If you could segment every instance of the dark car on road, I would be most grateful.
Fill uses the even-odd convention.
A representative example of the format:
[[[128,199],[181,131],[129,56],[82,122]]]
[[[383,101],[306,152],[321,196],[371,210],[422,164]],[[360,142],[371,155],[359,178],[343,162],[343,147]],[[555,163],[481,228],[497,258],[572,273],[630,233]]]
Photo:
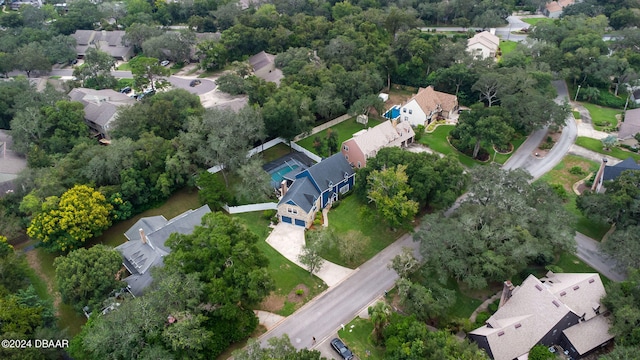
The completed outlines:
[[[344,360],[352,360],[353,358],[353,354],[339,338],[333,338],[335,339],[331,340],[331,345],[334,349]]]
[[[201,80],[195,79],[190,82],[190,87],[194,87],[201,84]]]

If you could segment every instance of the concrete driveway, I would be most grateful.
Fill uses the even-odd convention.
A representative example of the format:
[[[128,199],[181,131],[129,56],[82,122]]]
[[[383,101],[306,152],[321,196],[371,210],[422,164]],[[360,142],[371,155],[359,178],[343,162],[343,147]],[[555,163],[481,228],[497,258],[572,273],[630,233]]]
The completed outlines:
[[[306,270],[306,266],[299,261],[298,257],[302,252],[303,247],[305,243],[305,229],[301,227],[292,225],[285,223],[278,223],[265,241],[270,245],[288,259]],[[320,270],[315,275],[321,279],[330,287],[334,286],[352,274],[354,270],[341,266],[325,260]]]

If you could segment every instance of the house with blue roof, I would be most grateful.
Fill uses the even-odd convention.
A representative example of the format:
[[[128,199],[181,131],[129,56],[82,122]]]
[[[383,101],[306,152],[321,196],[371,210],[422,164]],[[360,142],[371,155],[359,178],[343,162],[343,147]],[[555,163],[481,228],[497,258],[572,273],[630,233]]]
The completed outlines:
[[[345,193],[353,188],[355,179],[355,172],[342,153],[338,153],[306,169],[302,170],[296,174],[287,174],[282,189],[283,194],[278,204],[278,217],[281,222],[287,223],[308,228],[312,225],[317,211],[323,209],[338,199],[338,194]]]
[[[603,161],[601,168],[596,176],[597,180],[598,180],[594,186],[597,192],[603,192],[606,190],[604,186],[607,181],[614,180],[618,178],[623,172],[628,170],[635,171],[640,171],[640,165],[631,157],[630,157],[615,165],[609,166]]]

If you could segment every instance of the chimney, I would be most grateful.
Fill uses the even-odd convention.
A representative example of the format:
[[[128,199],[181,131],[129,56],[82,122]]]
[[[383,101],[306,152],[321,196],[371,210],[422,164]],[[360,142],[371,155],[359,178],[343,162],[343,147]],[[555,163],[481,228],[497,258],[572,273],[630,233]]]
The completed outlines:
[[[283,179],[281,183],[281,195],[283,198],[288,190],[287,183],[287,181]]]
[[[140,237],[142,242],[145,244],[147,243],[147,239],[143,229],[141,227],[139,230]]]
[[[503,285],[503,289],[499,305],[499,308],[503,306],[510,298],[512,296],[512,292],[514,289],[514,287],[510,280],[506,280]]]

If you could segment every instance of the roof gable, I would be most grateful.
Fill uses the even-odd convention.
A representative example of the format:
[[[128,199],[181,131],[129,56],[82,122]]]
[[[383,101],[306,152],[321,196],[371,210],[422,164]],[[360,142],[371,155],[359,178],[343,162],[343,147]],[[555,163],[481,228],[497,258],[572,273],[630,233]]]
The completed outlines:
[[[395,141],[403,141],[416,135],[408,122],[403,122],[399,123],[394,127],[391,121],[384,121],[384,122],[374,127],[357,133],[350,139],[344,142],[349,142],[353,147],[354,143],[362,152],[365,156],[376,153],[380,149]]]
[[[307,176],[296,179],[282,198],[278,204],[285,204],[294,205],[299,207],[306,212],[309,213],[313,207],[315,201],[320,195],[320,193],[316,187],[312,184],[312,180]]]
[[[262,51],[249,58],[249,62],[254,69],[255,72],[267,66],[273,65],[275,62],[275,55],[269,54],[264,51]]]
[[[310,175],[312,180],[319,189],[322,192],[330,188],[331,184],[335,185],[354,174],[354,170],[345,158],[343,154],[339,152],[325,159],[302,172],[297,177],[305,176],[302,174],[306,172]]]
[[[441,92],[435,91],[432,85],[426,88],[420,88],[417,94],[407,101],[407,104],[412,101],[416,101],[416,102],[427,116],[440,110],[447,111],[452,111],[457,104],[457,96]]]

